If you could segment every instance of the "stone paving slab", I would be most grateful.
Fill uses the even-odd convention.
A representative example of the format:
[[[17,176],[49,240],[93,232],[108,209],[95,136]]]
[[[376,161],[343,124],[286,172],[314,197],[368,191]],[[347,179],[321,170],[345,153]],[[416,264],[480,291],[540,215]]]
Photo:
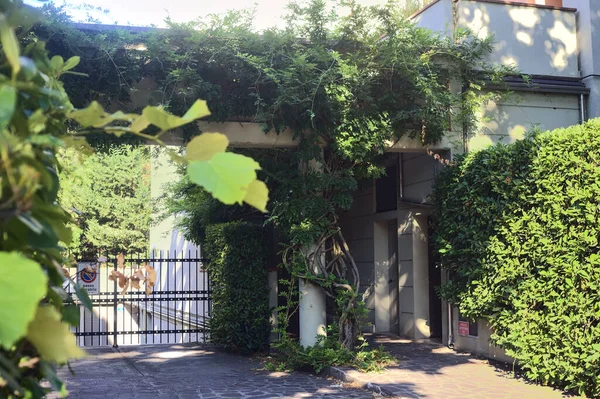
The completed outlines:
[[[352,387],[334,380],[303,373],[280,373],[261,370],[262,362],[258,359],[226,353],[207,346],[187,345],[166,345],[126,346],[117,349],[109,348],[88,349],[89,357],[75,362],[71,365],[76,375],[71,375],[67,369],[61,369],[59,374],[66,382],[70,393],[68,399],[151,399],[155,398],[178,399],[200,398],[204,399],[231,398],[257,399],[280,398],[297,398],[364,399],[376,397],[372,392]],[[58,398],[53,393],[48,399]]]
[[[398,359],[398,364],[381,373],[361,373],[353,369],[340,367],[330,368],[330,375],[344,381],[351,382],[387,396],[399,398],[456,399],[474,398],[481,399],[556,399],[570,397],[557,390],[529,383],[521,379],[514,378],[508,373],[491,365],[488,361],[462,353],[458,353],[444,346],[430,343],[416,343],[393,336],[379,336],[371,337],[372,345],[382,345]]]

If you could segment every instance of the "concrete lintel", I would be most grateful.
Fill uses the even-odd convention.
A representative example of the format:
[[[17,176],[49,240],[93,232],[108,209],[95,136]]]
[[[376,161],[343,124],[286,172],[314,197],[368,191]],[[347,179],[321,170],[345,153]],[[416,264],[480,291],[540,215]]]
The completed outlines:
[[[434,151],[447,150],[454,148],[451,142],[451,137],[456,134],[452,132],[446,132],[446,133],[440,142],[429,145],[423,145],[421,141],[417,138],[412,138],[406,135],[403,136],[396,141],[389,141],[387,144],[386,152],[409,152],[424,153],[428,150]]]
[[[294,148],[299,144],[299,140],[294,137],[294,133],[288,129],[279,133],[272,131],[265,133],[261,124],[250,122],[225,122],[221,123],[215,122],[199,122],[198,125],[202,132],[218,132],[226,135],[230,142],[230,147],[247,148]]]

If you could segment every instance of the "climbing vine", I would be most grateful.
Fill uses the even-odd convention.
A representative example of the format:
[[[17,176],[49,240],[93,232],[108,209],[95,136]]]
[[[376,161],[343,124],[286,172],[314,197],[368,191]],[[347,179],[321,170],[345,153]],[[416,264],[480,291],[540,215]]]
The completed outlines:
[[[135,102],[129,102],[138,82],[150,78],[158,86],[147,102],[163,105],[176,114],[183,111],[197,98],[205,98],[213,112],[209,118],[214,121],[252,121],[262,124],[265,131],[290,129],[300,141],[297,151],[281,151],[279,158],[262,159],[264,180],[272,188],[268,218],[283,234],[282,264],[292,276],[320,285],[337,306],[337,336],[342,347],[351,348],[357,342],[364,309],[356,264],[338,224],[340,212],[349,208],[359,181],[380,176],[382,171],[379,161],[389,145],[403,136],[414,138],[425,146],[438,142],[449,131],[467,132],[474,130],[476,110],[489,96],[485,90],[486,81],[499,82],[509,70],[487,64],[486,57],[493,47],[491,39],[480,40],[461,30],[448,38],[416,27],[405,19],[403,9],[394,3],[376,7],[363,7],[353,0],[340,1],[336,12],[329,12],[325,0],[310,0],[291,3],[286,29],[269,29],[259,33],[253,28],[251,12],[239,11],[182,24],[169,23],[169,29],[138,32],[115,29],[103,31],[70,26],[64,9],[48,6],[43,9],[50,22],[33,28],[33,35],[47,39],[49,48],[60,54],[81,56],[81,70],[94,78],[84,86],[81,76],[69,76],[64,85],[75,101],[97,100],[101,103],[116,103],[135,112]],[[190,136],[195,126],[183,127],[183,135]],[[281,327],[294,309],[282,313]]]

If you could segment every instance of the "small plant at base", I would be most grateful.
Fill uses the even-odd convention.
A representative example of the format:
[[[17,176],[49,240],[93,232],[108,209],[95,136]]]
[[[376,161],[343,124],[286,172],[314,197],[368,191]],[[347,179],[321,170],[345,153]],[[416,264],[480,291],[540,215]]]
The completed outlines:
[[[309,369],[318,373],[330,366],[350,366],[364,372],[380,372],[387,366],[394,365],[397,360],[382,347],[376,348],[370,348],[364,336],[358,338],[359,344],[350,349],[341,344],[335,324],[328,327],[327,336],[319,336],[317,343],[311,347],[303,348],[298,342],[286,337],[273,345],[276,353],[265,363],[265,368],[272,371],[285,371]]]

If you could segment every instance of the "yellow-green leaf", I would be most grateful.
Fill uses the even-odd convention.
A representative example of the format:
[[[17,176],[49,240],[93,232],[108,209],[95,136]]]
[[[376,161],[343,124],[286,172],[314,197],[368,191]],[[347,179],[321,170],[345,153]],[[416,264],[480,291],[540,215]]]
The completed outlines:
[[[41,132],[45,129],[48,118],[47,117],[42,109],[38,109],[28,118],[28,126],[31,132],[37,134]]]
[[[20,56],[19,44],[13,29],[9,24],[4,15],[0,14],[0,41],[2,45],[2,50],[11,66],[13,71],[13,77],[19,72],[20,68],[19,56]]]
[[[61,72],[63,68],[64,64],[64,60],[61,56],[57,55],[55,57],[54,55],[50,61],[50,64],[53,72],[57,73],[57,74]]]
[[[131,123],[130,128],[131,131],[138,133],[142,132],[145,129],[150,125],[150,123],[144,116],[140,115]]]
[[[77,66],[80,62],[80,57],[78,56],[72,56],[74,57],[70,57],[64,64],[62,68],[62,72],[67,71]]]
[[[28,325],[34,317],[39,302],[43,297],[46,291],[47,278],[40,265],[16,252],[0,252],[0,345],[7,349],[26,334]]]
[[[182,119],[190,121],[204,117],[210,115],[210,112],[206,103],[206,101],[200,100],[196,100],[194,103],[183,116]]]
[[[244,198],[244,202],[250,205],[263,212],[266,212],[266,206],[269,198],[268,193],[269,195],[268,189],[265,183],[259,180],[253,180],[247,188],[247,192]]]
[[[180,117],[170,114],[161,107],[146,106],[142,112],[142,115],[152,124],[158,127],[162,130],[167,130],[175,128],[191,122],[194,120],[210,115],[206,102],[202,100],[197,100],[187,112],[184,116]]]
[[[97,101],[93,101],[89,106],[83,109],[73,111],[67,116],[77,122],[81,125],[85,127],[89,127],[101,124],[103,123],[106,113],[101,105]]]
[[[16,105],[16,91],[14,87],[8,84],[0,85],[0,130],[4,130],[8,125],[14,113]]]
[[[68,116],[76,121],[84,127],[92,127],[101,128],[117,120],[132,121],[140,116],[136,114],[123,113],[122,111],[118,111],[112,114],[105,112],[102,106],[97,101],[93,101],[89,106],[83,109],[72,111]],[[123,130],[123,127],[118,127],[118,130]]]
[[[33,343],[40,354],[42,359],[56,362],[60,364],[64,364],[70,359],[75,359],[85,357],[85,352],[77,346],[75,337],[69,330],[69,326],[61,321],[61,315],[51,306],[39,306],[34,319],[29,325],[27,336],[28,340]]]
[[[187,173],[191,181],[203,187],[217,199],[226,204],[242,203],[247,193],[246,190],[249,184],[256,179],[256,170],[260,169],[260,165],[251,158],[239,154],[229,153],[218,153],[212,157],[209,161],[194,161],[190,162],[187,169]]]
[[[228,137],[220,133],[204,133],[195,137],[187,144],[186,151],[186,158],[191,161],[209,161],[215,154],[225,152],[229,143]]]

